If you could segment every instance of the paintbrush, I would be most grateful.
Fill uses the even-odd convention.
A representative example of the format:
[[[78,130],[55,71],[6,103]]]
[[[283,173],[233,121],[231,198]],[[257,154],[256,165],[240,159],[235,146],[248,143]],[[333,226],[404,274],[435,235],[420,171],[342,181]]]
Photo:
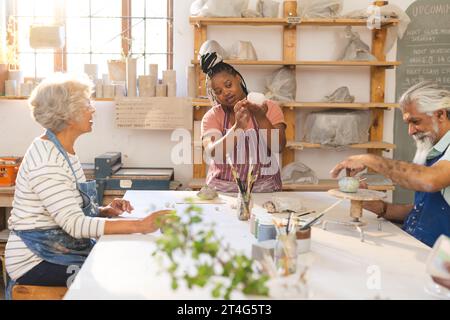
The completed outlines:
[[[237,176],[237,172],[232,163],[231,159],[229,155],[227,155],[227,159],[231,168],[231,171],[237,185],[240,192],[243,196],[245,195],[245,191],[241,181],[238,175]]]
[[[288,217],[288,219],[286,227],[286,233],[289,234],[290,230],[290,226],[292,214],[292,212],[291,212]]]
[[[324,213],[321,213],[309,222],[300,228],[299,230],[305,230],[312,226],[316,222],[323,216],[324,216]]]
[[[299,230],[304,230],[308,228],[318,220],[327,212],[332,209],[343,201],[343,199],[342,199],[340,200],[339,200],[328,208],[323,211],[317,216],[314,218],[309,222],[305,225],[300,228]]]

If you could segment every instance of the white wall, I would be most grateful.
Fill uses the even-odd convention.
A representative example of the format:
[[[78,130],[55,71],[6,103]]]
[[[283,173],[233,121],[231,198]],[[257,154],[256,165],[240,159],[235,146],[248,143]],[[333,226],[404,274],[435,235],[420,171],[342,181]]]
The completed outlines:
[[[117,129],[114,125],[114,105],[110,102],[96,102],[97,110],[93,132],[81,137],[77,143],[76,149],[83,162],[92,162],[95,156],[107,151],[122,151],[125,166],[144,166],[175,167],[176,179],[186,182],[192,177],[192,165],[175,166],[171,163],[170,152],[175,143],[170,141],[170,131],[148,131]],[[346,69],[342,68],[326,69],[301,69],[297,72],[298,90],[298,100],[315,101],[342,85],[348,85],[358,101],[369,101],[369,74],[367,69]],[[0,100],[0,155],[23,155],[32,139],[43,131],[31,119],[25,101]],[[217,27],[209,27],[208,38],[217,40],[228,50],[235,40],[251,40],[256,49],[260,59],[280,59],[282,43],[280,27]],[[174,69],[177,70],[178,96],[186,95],[186,69],[193,57],[193,29],[188,20],[190,3],[194,0],[176,0],[174,11]],[[334,59],[342,28],[327,28],[309,27],[301,29],[299,40],[298,55],[299,59],[319,60],[324,59]],[[297,153],[297,159],[312,167],[318,173],[320,178],[329,178],[328,172],[339,160],[355,152],[333,152],[317,150],[306,150]],[[269,67],[256,68],[255,67],[240,68],[251,90],[256,91],[264,91],[264,76],[270,75],[274,68]],[[388,69],[386,87],[386,102],[395,102],[395,71]],[[384,141],[393,142],[393,111],[387,111],[385,120]],[[345,0],[344,12],[364,8],[370,1],[352,0]],[[391,0],[390,3],[395,4],[405,10],[413,0]],[[364,40],[370,43],[370,32],[364,28],[357,28]],[[395,60],[395,49],[388,54],[388,60]],[[254,8],[256,0],[250,0],[251,8]]]

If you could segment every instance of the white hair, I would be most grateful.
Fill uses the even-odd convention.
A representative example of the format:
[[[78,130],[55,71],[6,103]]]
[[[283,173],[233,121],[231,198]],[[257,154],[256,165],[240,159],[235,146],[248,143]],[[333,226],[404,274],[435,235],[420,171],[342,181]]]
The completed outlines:
[[[400,99],[400,106],[403,110],[407,105],[415,104],[419,112],[424,113],[430,114],[435,111],[445,109],[447,113],[447,116],[450,120],[450,91],[440,88],[437,83],[430,81],[424,81],[415,85],[410,88],[404,93]]]
[[[78,121],[81,109],[84,104],[86,99],[90,99],[94,87],[92,81],[85,75],[77,75],[57,73],[43,80],[32,92],[28,102],[34,120],[42,126],[55,132],[59,132],[66,128],[70,120]]]

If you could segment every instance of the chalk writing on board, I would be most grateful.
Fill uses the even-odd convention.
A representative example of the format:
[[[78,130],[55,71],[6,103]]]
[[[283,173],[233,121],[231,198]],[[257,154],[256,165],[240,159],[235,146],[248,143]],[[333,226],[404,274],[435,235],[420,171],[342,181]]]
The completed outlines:
[[[426,80],[432,80],[440,83],[442,87],[450,88],[450,19],[448,18],[450,14],[450,0],[421,0],[414,3],[410,6],[406,12],[411,18],[411,22],[402,40],[399,41],[398,48],[398,60],[402,61],[402,65],[397,70],[397,98],[410,87],[419,82]]]

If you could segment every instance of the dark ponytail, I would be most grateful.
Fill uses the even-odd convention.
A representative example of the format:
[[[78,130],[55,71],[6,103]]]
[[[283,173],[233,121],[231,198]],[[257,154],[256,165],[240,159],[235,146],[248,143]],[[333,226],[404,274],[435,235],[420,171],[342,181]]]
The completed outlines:
[[[207,82],[211,79],[216,75],[222,72],[225,72],[233,76],[239,76],[241,80],[241,87],[246,96],[248,95],[248,90],[247,86],[243,77],[234,67],[227,63],[223,62],[223,58],[215,52],[210,52],[212,53],[207,53],[201,56],[200,63],[201,68],[203,73],[207,74]],[[208,96],[213,93],[212,92],[208,92]],[[215,99],[212,100],[215,101]]]

